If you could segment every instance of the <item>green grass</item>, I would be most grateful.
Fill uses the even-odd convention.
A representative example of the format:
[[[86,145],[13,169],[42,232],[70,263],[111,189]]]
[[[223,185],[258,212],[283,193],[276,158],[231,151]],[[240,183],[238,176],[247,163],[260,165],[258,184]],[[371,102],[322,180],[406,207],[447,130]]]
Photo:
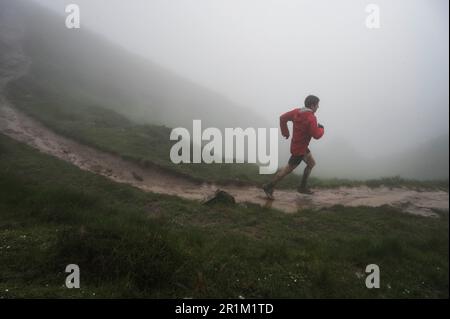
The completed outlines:
[[[252,164],[181,164],[177,165],[172,163],[169,157],[170,149],[174,142],[169,139],[171,129],[164,126],[152,125],[139,125],[132,122],[125,117],[107,108],[97,105],[90,104],[87,99],[71,96],[66,92],[61,93],[54,88],[47,86],[41,81],[37,81],[30,75],[8,84],[7,95],[14,105],[58,133],[88,145],[138,163],[143,166],[156,166],[175,174],[180,174],[193,180],[214,182],[224,184],[230,183],[239,184],[259,185],[270,180],[271,176],[260,175],[258,167]],[[448,181],[415,181],[395,177],[366,181],[356,181],[340,179],[320,179],[312,177],[309,182],[312,187],[333,187],[366,185],[370,187],[386,186],[395,187],[401,186],[422,189],[442,189],[448,191]],[[300,176],[289,175],[278,186],[282,188],[296,188],[300,182]],[[123,109],[127,109],[126,104]]]
[[[440,218],[428,218],[403,214],[391,208],[346,208],[338,206],[320,211],[307,210],[289,214],[249,204],[230,206],[208,206],[174,197],[143,192],[130,186],[113,182],[36,151],[0,134],[0,298],[33,297],[107,298],[116,297],[193,297],[254,298],[258,297],[287,298],[448,298],[448,212],[439,212]],[[364,266],[377,263],[381,270],[381,288],[369,290],[364,286]],[[70,263],[79,264],[81,271],[81,289],[64,288],[65,266]]]

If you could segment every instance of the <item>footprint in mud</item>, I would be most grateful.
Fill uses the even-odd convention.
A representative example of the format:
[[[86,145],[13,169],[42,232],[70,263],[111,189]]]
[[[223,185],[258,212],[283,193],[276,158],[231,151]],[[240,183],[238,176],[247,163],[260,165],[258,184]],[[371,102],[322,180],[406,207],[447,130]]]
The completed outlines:
[[[134,172],[131,173],[134,179],[141,182],[145,180],[141,177],[141,176]]]
[[[45,140],[44,139],[43,144],[49,148],[52,148],[53,146],[53,144],[47,140]]]
[[[21,134],[20,132],[10,128],[8,128],[2,131],[7,135],[12,134],[18,135],[16,134]]]
[[[93,172],[98,173],[98,174],[102,172],[102,167],[100,165],[96,164],[94,165],[93,165],[90,167]]]

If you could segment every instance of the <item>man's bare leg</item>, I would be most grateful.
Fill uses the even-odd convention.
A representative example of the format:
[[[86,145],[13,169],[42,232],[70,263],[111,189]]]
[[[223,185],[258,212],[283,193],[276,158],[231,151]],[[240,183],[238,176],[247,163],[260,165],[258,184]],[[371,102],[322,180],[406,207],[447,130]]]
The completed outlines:
[[[269,199],[273,199],[273,189],[278,182],[282,180],[285,176],[291,173],[298,165],[292,165],[288,164],[279,171],[278,172],[270,183],[263,185],[263,189],[265,192]]]
[[[279,171],[275,176],[271,182],[272,187],[273,187],[287,175],[291,173],[298,165],[292,165],[288,164]]]
[[[306,164],[302,178],[301,184],[298,190],[301,193],[308,194],[312,194],[312,191],[307,188],[307,182],[312,170],[316,164],[316,163],[311,153],[307,153],[309,154],[306,154],[304,160]]]

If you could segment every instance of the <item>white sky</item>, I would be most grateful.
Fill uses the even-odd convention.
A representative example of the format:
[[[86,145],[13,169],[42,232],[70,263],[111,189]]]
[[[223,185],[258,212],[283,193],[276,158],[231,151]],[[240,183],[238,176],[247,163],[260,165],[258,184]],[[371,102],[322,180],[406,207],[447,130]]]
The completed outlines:
[[[317,115],[320,122],[325,125],[327,137],[344,138],[361,153],[369,157],[403,150],[442,134],[448,134],[449,97],[448,0],[388,0],[384,1],[339,0],[61,0],[37,0],[64,15],[64,4],[75,3],[80,5],[82,26],[102,34],[132,51],[218,92],[241,104],[258,112],[277,127],[280,114],[302,104],[305,96],[311,93],[321,97],[321,107]],[[368,29],[365,25],[366,13],[365,8],[371,2],[380,6],[381,29]]]

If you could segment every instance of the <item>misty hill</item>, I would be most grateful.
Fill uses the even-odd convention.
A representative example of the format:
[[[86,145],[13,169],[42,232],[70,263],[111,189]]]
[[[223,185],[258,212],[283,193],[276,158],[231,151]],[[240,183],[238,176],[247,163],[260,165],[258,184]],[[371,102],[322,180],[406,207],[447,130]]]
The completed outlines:
[[[82,26],[81,29],[67,29],[64,24],[65,19],[63,15],[59,16],[29,1],[3,0],[0,4],[0,13],[4,23],[14,24],[24,53],[30,60],[31,66],[27,75],[22,79],[24,87],[33,86],[40,90],[56,92],[60,95],[86,101],[112,109],[135,121],[167,125],[173,127],[181,125],[189,128],[192,124],[192,119],[202,119],[205,124],[219,127],[256,126],[256,122],[262,122],[255,113],[247,117],[255,120],[242,122],[242,114],[248,114],[249,111],[216,93],[179,76],[139,56],[130,53],[118,45],[112,43]],[[7,29],[3,26],[2,31]]]
[[[362,157],[352,145],[347,142],[345,138],[341,137],[326,137],[316,144],[313,140],[311,148],[314,156],[317,162],[317,168],[314,174],[323,177],[333,177],[353,179],[361,179],[374,178],[367,172],[367,160]]]
[[[384,159],[387,162],[382,164],[387,166],[391,171],[393,175],[405,176],[410,178],[423,179],[449,179],[449,135],[447,134],[431,140],[424,144],[419,145],[408,151],[390,156]]]
[[[321,141],[314,149],[319,150],[316,156],[319,168],[317,175],[323,177],[333,177],[355,179],[368,179],[392,176],[400,176],[404,178],[425,180],[427,179],[448,180],[449,176],[449,135],[448,134],[433,139],[423,144],[418,145],[406,151],[388,155],[382,154],[376,158],[366,158],[342,138]]]

